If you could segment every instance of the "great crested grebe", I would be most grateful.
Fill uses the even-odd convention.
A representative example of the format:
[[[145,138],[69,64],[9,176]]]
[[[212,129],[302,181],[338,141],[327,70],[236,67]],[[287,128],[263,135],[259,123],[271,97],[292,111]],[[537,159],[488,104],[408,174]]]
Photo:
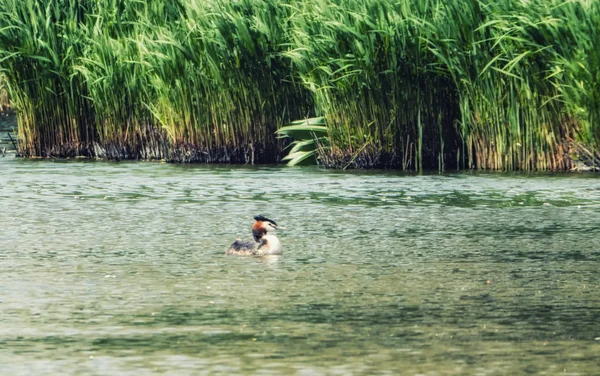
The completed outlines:
[[[238,239],[234,242],[226,252],[226,254],[248,256],[253,255],[257,256],[272,255],[276,255],[281,254],[281,243],[275,235],[269,233],[277,229],[284,229],[277,225],[275,221],[269,219],[261,215],[254,216],[255,222],[252,228],[253,237],[255,242],[245,241]]]

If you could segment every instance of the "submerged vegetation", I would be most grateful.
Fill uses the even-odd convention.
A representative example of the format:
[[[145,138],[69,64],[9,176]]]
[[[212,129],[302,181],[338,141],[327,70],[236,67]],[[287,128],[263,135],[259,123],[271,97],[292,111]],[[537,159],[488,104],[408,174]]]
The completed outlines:
[[[0,67],[11,103],[18,116],[20,153],[25,156],[41,156],[161,159],[179,162],[269,163],[281,160],[289,143],[275,132],[295,120],[320,116],[327,122],[318,135],[291,145],[293,153],[310,151],[325,167],[391,167],[409,170],[463,168],[518,170],[563,170],[572,168],[575,162],[593,164],[600,144],[600,16],[600,2],[585,0],[429,0],[421,1],[399,0],[146,0],[2,0],[0,8]]]

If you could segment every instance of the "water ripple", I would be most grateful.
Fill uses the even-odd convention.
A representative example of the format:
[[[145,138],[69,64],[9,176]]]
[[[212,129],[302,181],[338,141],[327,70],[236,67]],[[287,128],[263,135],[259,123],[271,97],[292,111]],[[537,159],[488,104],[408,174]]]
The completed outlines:
[[[409,374],[522,373],[595,373],[600,342],[596,327],[600,317],[598,228],[600,220],[600,177],[582,174],[405,174],[390,172],[343,172],[298,168],[164,165],[157,163],[105,163],[78,161],[23,160],[8,156],[1,160],[0,209],[3,215],[0,261],[3,282],[0,362],[7,373],[134,374],[189,374],[201,368],[212,374],[392,374],[401,369]],[[289,229],[279,234],[284,244],[284,256],[268,259],[226,257],[222,252],[237,237],[249,237],[253,214],[268,215]]]

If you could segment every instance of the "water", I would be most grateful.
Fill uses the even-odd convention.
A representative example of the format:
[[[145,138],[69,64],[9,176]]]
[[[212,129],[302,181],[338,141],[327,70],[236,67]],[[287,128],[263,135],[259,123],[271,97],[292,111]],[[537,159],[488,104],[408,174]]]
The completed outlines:
[[[600,369],[600,277],[599,266],[600,177],[586,174],[486,174],[410,175],[387,172],[336,172],[307,168],[184,166],[153,163],[120,163],[18,159],[10,155],[0,159],[0,212],[2,216],[0,243],[0,360],[3,375],[57,374],[66,375],[149,375],[254,374],[331,375],[398,374],[452,375],[471,374],[597,374]],[[237,237],[251,238],[252,215],[267,215],[289,229],[280,233],[285,253],[279,258],[245,258],[224,255],[224,250]]]

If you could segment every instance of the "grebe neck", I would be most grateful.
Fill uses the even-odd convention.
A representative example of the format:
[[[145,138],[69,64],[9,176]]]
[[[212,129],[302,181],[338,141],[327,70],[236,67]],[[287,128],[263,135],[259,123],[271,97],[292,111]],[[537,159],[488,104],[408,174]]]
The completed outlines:
[[[274,255],[281,254],[282,248],[280,240],[276,236],[271,234],[263,235],[260,242],[261,243],[257,250],[257,255]]]

